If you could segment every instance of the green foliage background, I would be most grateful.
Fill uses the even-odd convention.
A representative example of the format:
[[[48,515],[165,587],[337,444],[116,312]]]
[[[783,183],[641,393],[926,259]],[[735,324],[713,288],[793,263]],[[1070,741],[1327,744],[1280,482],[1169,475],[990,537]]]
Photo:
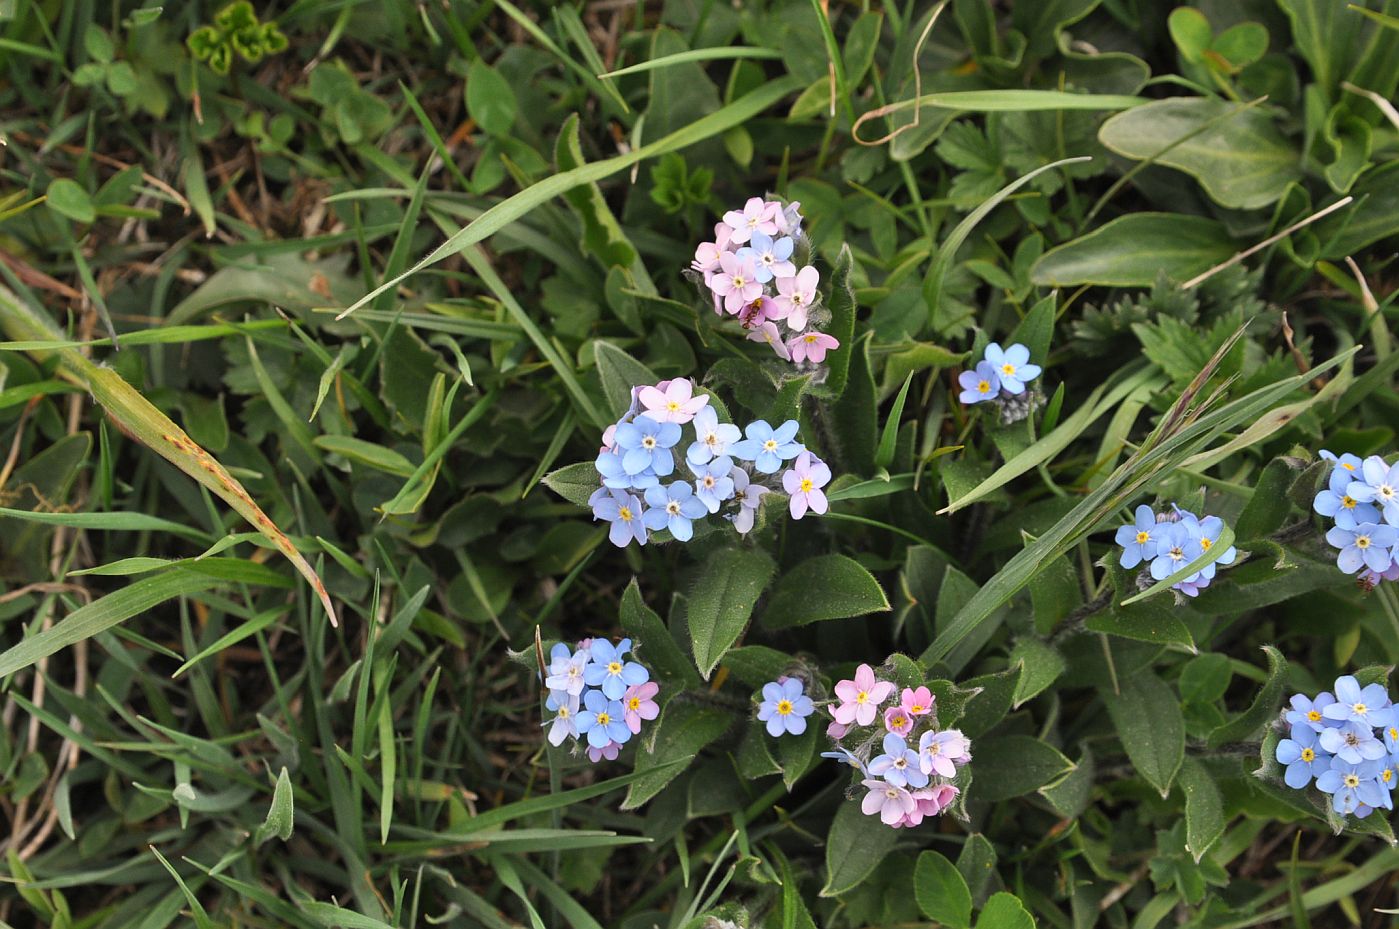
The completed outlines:
[[[1281,783],[1270,759],[1282,699],[1349,671],[1382,682],[1399,656],[1399,598],[1341,575],[1308,507],[1325,471],[1316,449],[1393,455],[1398,407],[1392,340],[1399,210],[1399,2],[1078,0],[911,2],[296,2],[248,5],[21,0],[0,7],[0,508],[2,921],[60,927],[271,926],[948,926],[960,929],[1386,924],[1399,852],[1385,817],[1343,822]],[[742,417],[794,417],[836,472],[831,517],[793,523],[772,507],[760,533],[617,552],[583,508],[599,437],[635,383],[692,376]],[[794,666],[827,683],[885,657],[900,681],[935,680],[942,714],[976,740],[963,817],[898,833],[860,815],[843,768],[820,761],[818,732],[773,743],[751,719],[755,689]],[[780,372],[710,312],[682,270],[721,212],[765,192],[800,201],[842,345],[823,381]],[[534,648],[538,641],[630,634],[662,687],[663,715],[616,763],[595,766],[543,742]],[[1138,503],[1171,502],[1224,515],[1246,557],[1188,604],[1139,593],[1106,534]],[[956,403],[954,374],[990,341],[1023,341],[1046,366],[1038,411],[1014,426]]]

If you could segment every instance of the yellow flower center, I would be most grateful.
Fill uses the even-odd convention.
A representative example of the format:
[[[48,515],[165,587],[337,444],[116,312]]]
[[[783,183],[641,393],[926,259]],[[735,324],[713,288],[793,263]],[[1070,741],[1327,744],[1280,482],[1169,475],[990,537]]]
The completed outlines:
[[[645,448],[653,450],[656,446],[656,442],[655,437],[647,436],[643,438],[641,445]]]
[[[1394,726],[1388,728],[1388,733],[1391,739],[1399,740],[1399,728],[1393,727]]]
[[[1213,541],[1206,537],[1202,537],[1200,541],[1201,546],[1204,551],[1209,551],[1213,544]]]
[[[1322,714],[1314,709],[1307,713],[1307,719],[1311,722],[1320,722],[1323,718]]]
[[[639,710],[641,702],[640,698],[633,696],[628,702],[628,709],[635,711]]]
[[[736,274],[732,279],[733,286],[740,289],[746,286],[746,279]]]
[[[766,451],[776,451],[778,444],[774,439],[769,439],[764,442],[763,447]]]
[[[890,718],[890,726],[895,729],[903,728],[906,724],[907,720],[904,716],[896,714]]]
[[[678,402],[673,400],[667,401],[666,407],[668,411],[673,412],[678,411],[682,405]]]
[[[1353,788],[1358,787],[1360,783],[1360,778],[1354,774],[1348,774],[1344,776],[1344,783],[1346,787]]]
[[[1357,501],[1347,495],[1346,495],[1341,498],[1341,507],[1347,509],[1354,509],[1357,505]]]
[[[563,718],[568,718],[570,714],[568,708],[565,706],[561,706],[557,712],[558,717]]]
[[[625,506],[619,507],[619,518],[624,522],[629,522],[633,519],[633,515],[631,509]]]
[[[1002,367],[1002,371],[1004,374],[1014,376],[1016,369],[1014,365],[1010,363],[1005,363]]]
[[[610,723],[610,714],[606,712],[597,713],[596,720],[598,725],[605,726]]]
[[[790,701],[783,699],[778,702],[776,706],[776,712],[782,716],[790,715],[793,711],[793,705]]]
[[[1361,549],[1366,549],[1370,546],[1371,542],[1370,538],[1368,536],[1358,535],[1355,539],[1356,546]]]
[[[1144,544],[1150,540],[1150,532],[1142,530],[1136,534],[1136,542],[1139,544]]]
[[[615,661],[608,663],[607,667],[608,673],[612,675],[619,675],[622,670],[622,663]]]
[[[1381,775],[1381,779],[1387,784],[1394,778],[1394,772],[1392,768],[1386,768]]]
[[[1353,705],[1353,712],[1357,715],[1365,715],[1368,709],[1367,705],[1363,703],[1357,703]]]
[[[855,703],[864,704],[868,702],[868,693],[864,691],[858,691]]]
[[[984,394],[990,392],[990,383],[984,379],[978,382],[977,388],[978,392]]]
[[[911,706],[910,711],[915,715],[923,713],[925,711],[925,707],[920,704],[915,704]]]
[[[1339,462],[1340,466],[1345,469],[1354,473],[1355,467],[1353,464],[1344,462]]]
[[[814,334],[808,334],[804,336],[804,340],[807,344],[811,344],[817,341],[818,337]]]
[[[802,478],[799,485],[801,493],[808,493],[814,489],[813,481],[809,478]]]
[[[1315,751],[1310,748],[1304,748],[1301,752],[1301,760],[1308,763],[1314,761],[1315,757]]]
[[[1174,547],[1170,550],[1169,554],[1172,559],[1178,561],[1184,559],[1183,550],[1178,547]]]

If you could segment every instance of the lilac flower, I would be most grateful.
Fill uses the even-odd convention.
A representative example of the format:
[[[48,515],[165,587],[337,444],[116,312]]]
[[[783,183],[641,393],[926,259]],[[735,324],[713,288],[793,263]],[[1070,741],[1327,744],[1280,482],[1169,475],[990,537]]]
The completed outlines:
[[[1318,777],[1330,768],[1332,756],[1324,750],[1318,741],[1318,733],[1306,724],[1292,727],[1291,738],[1280,740],[1274,754],[1278,761],[1286,766],[1284,781],[1295,790],[1305,788],[1313,778]]]
[[[687,462],[689,468],[696,478],[694,483],[697,499],[709,513],[717,513],[722,503],[734,496],[735,490],[733,461],[727,456],[721,456],[705,464],[697,464],[693,461]],[[737,435],[737,427],[730,427]]]
[[[750,332],[746,338],[751,341],[763,342],[771,346],[775,353],[784,360],[791,361],[791,354],[786,344],[781,337],[780,331],[775,323],[768,321],[764,321]]]
[[[1202,554],[1203,549],[1199,540],[1193,538],[1181,523],[1165,523],[1158,526],[1157,554],[1150,564],[1150,575],[1157,580],[1162,580],[1184,568]],[[1193,576],[1185,580],[1194,580]]]
[[[692,521],[704,517],[707,512],[706,504],[695,496],[693,487],[687,482],[675,481],[665,487],[655,486],[646,491],[645,498],[649,508],[644,515],[644,522],[647,528],[654,531],[666,528],[677,541],[688,542],[693,536]]]
[[[1365,503],[1373,502],[1381,511],[1386,522],[1393,526],[1399,526],[1399,462],[1389,466],[1378,454],[1365,458],[1362,467],[1363,481],[1352,481],[1347,488],[1348,495],[1358,501]]]
[[[689,447],[686,455],[687,461],[693,464],[704,464],[727,453],[729,446],[741,439],[741,433],[737,426],[729,423],[719,423],[717,411],[710,407],[704,407],[694,416],[693,424],[697,439]]]
[[[1331,769],[1317,777],[1316,786],[1323,792],[1333,795],[1332,807],[1335,812],[1343,814],[1356,812],[1358,806],[1362,804],[1372,807],[1383,807],[1389,799],[1388,793],[1377,779],[1382,766],[1378,761],[1347,762],[1337,756],[1332,761]]]
[[[625,469],[623,456],[614,451],[603,450],[594,462],[605,487],[615,489],[628,489],[643,490],[656,484],[659,480],[649,467],[636,474],[628,474]]]
[[[768,492],[770,488],[758,483],[753,483],[745,469],[735,466],[730,475],[733,481],[733,496],[739,505],[738,510],[730,517],[736,530],[742,535],[746,535],[753,527],[757,511],[761,503],[761,496]]]
[[[707,283],[712,272],[719,267],[719,256],[726,251],[732,235],[732,230],[728,225],[721,222],[715,225],[715,242],[702,242],[697,248],[691,266],[693,270],[703,273]]]
[[[765,284],[775,278],[789,278],[796,274],[795,265],[789,260],[795,247],[791,237],[780,237],[775,240],[769,235],[762,232],[754,232],[747,247],[738,249],[736,253],[740,258],[753,258],[757,280]]]
[[[909,748],[905,739],[899,734],[889,732],[884,737],[882,744],[885,753],[870,761],[868,768],[870,774],[879,777],[897,787],[922,787],[928,784],[928,773],[921,769],[919,753]]]
[[[1366,760],[1376,760],[1382,758],[1387,754],[1383,744],[1375,738],[1373,728],[1367,724],[1352,722],[1347,722],[1336,728],[1325,728],[1318,736],[1320,747],[1349,763],[1357,764]]]
[[[777,296],[775,300],[777,311],[774,318],[785,319],[788,328],[795,332],[800,332],[806,328],[810,309],[815,304],[819,275],[813,266],[805,266],[793,276],[778,278],[776,282]]]
[[[926,787],[913,792],[913,796],[918,805],[920,813],[925,816],[936,816],[949,807],[960,791],[957,787],[945,784]]]
[[[913,718],[903,706],[891,706],[884,711],[884,725],[887,732],[907,738],[913,728],[914,722]]]
[[[998,343],[992,342],[986,348],[984,358],[995,370],[1004,390],[1012,395],[1018,395],[1024,392],[1026,383],[1038,377],[1041,372],[1040,366],[1028,363],[1030,355],[1028,347],[1017,343],[1003,350]]]
[[[624,721],[632,734],[639,734],[642,720],[655,720],[659,714],[659,705],[653,700],[659,690],[658,684],[649,681],[643,684],[630,686],[625,692],[621,700],[624,711]]]
[[[877,681],[872,668],[867,664],[860,664],[853,680],[842,680],[835,685],[835,694],[843,702],[831,710],[836,723],[847,726],[854,722],[862,727],[872,724],[877,714],[877,709],[893,692],[894,684],[887,681]]]
[[[1391,564],[1386,570],[1377,572],[1367,569],[1358,575],[1359,582],[1367,583],[1370,587],[1378,585],[1382,580],[1399,581],[1399,545],[1391,553]]]
[[[585,686],[584,671],[591,658],[589,651],[580,650],[577,654],[572,654],[565,643],[557,643],[551,650],[550,655],[551,659],[544,685],[552,692],[564,693],[577,699]]]
[[[593,507],[594,518],[610,522],[609,540],[618,547],[623,549],[634,539],[638,545],[646,545],[647,535],[644,523],[645,511],[638,496],[615,489],[611,489],[608,496],[599,500]]]
[[[1329,544],[1340,550],[1337,559],[1337,566],[1345,573],[1354,574],[1364,566],[1378,573],[1388,569],[1393,559],[1390,549],[1399,543],[1399,532],[1394,527],[1371,522],[1358,524],[1354,529],[1343,529],[1339,525],[1328,530],[1325,538]],[[1356,484],[1351,483],[1352,496]]]
[[[956,767],[970,761],[969,742],[960,730],[951,729],[935,732],[926,732],[920,737],[919,746],[920,764],[925,773],[936,774],[946,778],[955,777]]]
[[[624,708],[617,699],[608,699],[601,690],[589,690],[584,697],[584,709],[578,712],[575,718],[577,731],[586,735],[589,745],[600,750],[610,742],[622,745],[633,735],[624,720]]]
[[[1157,555],[1158,526],[1155,515],[1150,506],[1143,504],[1136,507],[1134,524],[1119,527],[1116,533],[1115,542],[1124,549],[1119,559],[1120,566],[1127,569],[1135,568],[1144,561],[1148,561]]]
[[[766,202],[761,198],[753,197],[747,201],[742,211],[730,211],[724,214],[723,221],[733,230],[731,241],[740,245],[749,241],[754,233],[761,233],[770,236],[778,232],[776,217],[780,211],[778,203]]]
[[[1323,712],[1326,707],[1336,702],[1336,698],[1329,692],[1322,692],[1313,700],[1302,694],[1295,694],[1290,699],[1291,710],[1287,711],[1285,718],[1291,726],[1306,725],[1319,733],[1328,725]]]
[[[730,452],[735,458],[753,462],[757,470],[765,474],[775,474],[781,467],[783,461],[792,459],[804,451],[803,446],[793,440],[799,428],[797,420],[788,420],[775,429],[762,419],[749,424],[745,430],[746,438],[731,447]]]
[[[556,712],[555,718],[544,723],[550,727],[547,737],[550,744],[556,747],[562,744],[565,739],[578,737],[576,718],[579,712],[579,695],[551,692],[546,700],[546,707]]]
[[[756,300],[742,308],[738,314],[738,319],[744,328],[751,331],[760,328],[777,310],[775,302],[770,296],[764,294]]]
[[[1382,685],[1374,682],[1362,688],[1355,676],[1345,675],[1334,681],[1336,701],[1321,710],[1327,719],[1349,722],[1368,728],[1385,727],[1399,722],[1388,694]]]
[[[935,698],[928,687],[922,685],[916,689],[904,688],[901,694],[901,708],[910,716],[916,718],[931,713],[935,702]]]
[[[589,745],[586,750],[588,757],[594,764],[604,759],[611,761],[617,758],[621,747],[619,743],[609,740],[600,748]]]
[[[725,252],[720,257],[721,270],[713,275],[710,285],[714,293],[724,297],[724,308],[730,315],[736,315],[747,305],[759,299],[762,294],[762,285],[756,278],[756,270],[752,258],[741,258],[733,253]]]
[[[774,219],[780,233],[798,237],[801,232],[802,217],[799,211],[800,201],[793,201],[784,207],[779,203],[772,204],[776,209]]]
[[[674,459],[671,450],[680,439],[681,431],[679,424],[671,422],[660,422],[647,415],[639,415],[631,422],[618,424],[615,436],[618,447],[623,453],[623,470],[630,475],[636,475],[650,468],[658,477],[668,476],[674,470]]]
[[[768,734],[775,738],[787,733],[799,735],[807,730],[807,717],[814,713],[815,706],[810,697],[805,695],[803,681],[794,677],[788,677],[765,684],[762,689],[763,700],[760,705],[757,718],[765,723]]]
[[[1343,529],[1353,529],[1361,523],[1377,523],[1380,519],[1380,514],[1377,508],[1369,503],[1361,503],[1348,494],[1348,488],[1353,479],[1350,473],[1339,467],[1332,471],[1327,488],[1317,493],[1313,502],[1313,510],[1321,515],[1333,518],[1336,525]]]
[[[814,364],[823,363],[828,352],[839,348],[840,342],[828,334],[816,331],[810,331],[790,339],[787,344],[787,348],[793,362],[798,363],[809,361]]]
[[[646,409],[646,416],[660,423],[686,424],[709,404],[709,397],[705,395],[693,396],[693,383],[687,378],[677,378],[652,386],[642,387],[638,394],[639,401]]]
[[[820,516],[828,511],[828,501],[822,488],[831,480],[831,473],[828,467],[809,452],[804,451],[797,458],[793,468],[784,473],[782,478],[784,490],[790,495],[789,508],[793,519],[801,519],[809,509]]]
[[[625,638],[615,645],[604,639],[595,639],[591,650],[593,662],[585,669],[585,681],[589,687],[599,687],[608,700],[619,701],[629,687],[646,683],[649,679],[649,673],[645,667],[634,661],[624,661],[624,655],[631,650],[631,639]],[[619,711],[617,718],[620,723],[622,716]]]
[[[906,815],[917,809],[917,803],[906,789],[883,780],[865,779],[861,783],[868,791],[861,804],[862,812],[867,815],[879,815],[882,822],[888,825],[892,825],[901,821]]]
[[[963,389],[958,396],[963,404],[973,404],[995,399],[998,395],[1001,386],[999,378],[993,366],[989,362],[983,361],[978,363],[973,371],[964,371],[959,374],[958,381]]]

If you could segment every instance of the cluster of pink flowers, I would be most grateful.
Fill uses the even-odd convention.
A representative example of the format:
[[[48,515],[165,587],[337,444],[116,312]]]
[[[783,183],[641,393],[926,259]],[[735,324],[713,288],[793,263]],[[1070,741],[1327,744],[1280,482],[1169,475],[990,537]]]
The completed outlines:
[[[834,688],[839,702],[828,707],[833,719],[827,730],[837,749],[822,756],[844,761],[861,771],[860,785],[866,792],[860,804],[865,815],[877,815],[892,828],[907,828],[920,825],[925,817],[941,815],[960,793],[954,782],[959,769],[971,760],[970,741],[958,729],[938,729],[934,696],[926,686],[902,689],[898,702],[885,706],[899,691],[892,681],[879,679],[869,664],[861,664],[853,679],[839,681]]]
[[[703,276],[703,282],[711,293],[715,313],[736,316],[754,341],[767,343],[781,359],[795,363],[821,364],[829,351],[839,348],[839,340],[818,329],[819,273],[809,264],[799,268],[793,258],[799,250],[809,252],[802,238],[799,204],[750,197],[742,210],[728,211],[715,227],[715,240],[698,245],[691,268]],[[783,323],[787,331],[785,337],[777,322]]]

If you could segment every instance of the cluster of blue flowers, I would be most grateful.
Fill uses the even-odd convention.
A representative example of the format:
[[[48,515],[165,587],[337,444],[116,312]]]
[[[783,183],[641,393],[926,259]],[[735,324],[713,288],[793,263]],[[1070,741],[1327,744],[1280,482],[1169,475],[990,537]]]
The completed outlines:
[[[1158,514],[1145,504],[1136,507],[1134,522],[1118,528],[1114,541],[1124,549],[1118,559],[1122,567],[1132,569],[1146,562],[1151,578],[1162,581],[1212,549],[1224,529],[1224,522],[1217,516],[1200,517],[1173,504],[1171,509]],[[1237,557],[1236,547],[1230,546],[1219,558],[1191,576],[1176,583],[1172,589],[1194,598],[1208,586],[1216,574],[1217,565],[1230,565]]]
[[[1347,574],[1359,574],[1360,583],[1368,588],[1386,580],[1399,581],[1399,462],[1388,464],[1378,454],[1362,459],[1353,454],[1337,455],[1322,449],[1321,457],[1334,463],[1326,488],[1317,494],[1313,502],[1313,510],[1333,520],[1334,525],[1326,533],[1326,541],[1338,550],[1337,566]]]
[[[1336,679],[1333,692],[1323,692],[1312,698],[1296,693],[1284,718],[1290,726],[1290,737],[1279,741],[1275,753],[1276,760],[1285,766],[1284,779],[1289,788],[1304,789],[1315,779],[1317,789],[1330,796],[1332,809],[1338,814],[1353,814],[1362,819],[1378,808],[1393,810],[1392,794],[1399,782],[1399,712],[1383,685],[1373,683],[1362,688],[1355,677],[1347,675]]]
[[[572,651],[563,642],[552,646],[544,680],[548,695],[545,706],[556,714],[543,724],[549,726],[548,741],[557,747],[567,739],[586,743],[587,756],[595,763],[603,759],[615,760],[622,746],[640,732],[642,722],[656,719],[660,710],[654,699],[660,689],[644,666],[626,657],[632,650],[632,641],[625,637],[617,645],[603,639],[584,639]]]
[[[695,521],[720,513],[742,535],[752,530],[763,495],[778,488],[763,482],[792,462],[780,478],[793,519],[801,519],[808,510],[822,515],[828,510],[824,487],[832,479],[829,467],[796,440],[799,424],[791,419],[775,427],[760,419],[747,425],[742,432],[733,424],[720,422],[706,395],[696,395],[690,379],[675,379],[632,390],[632,405],[617,424],[607,428],[595,464],[602,486],[588,499],[595,518],[611,523],[609,538],[615,546],[645,545],[650,531],[668,530],[674,539],[684,542],[693,538]],[[692,425],[694,436],[682,461],[690,476],[664,481],[679,472],[675,451],[682,439],[682,425]]]
[[[965,371],[960,374],[958,380],[962,390],[958,398],[966,404],[1009,399],[1024,396],[1029,383],[1039,376],[1042,370],[1040,366],[1029,363],[1030,351],[1025,345],[1017,343],[1003,349],[998,343],[992,342],[986,347],[983,358],[972,371]]]

